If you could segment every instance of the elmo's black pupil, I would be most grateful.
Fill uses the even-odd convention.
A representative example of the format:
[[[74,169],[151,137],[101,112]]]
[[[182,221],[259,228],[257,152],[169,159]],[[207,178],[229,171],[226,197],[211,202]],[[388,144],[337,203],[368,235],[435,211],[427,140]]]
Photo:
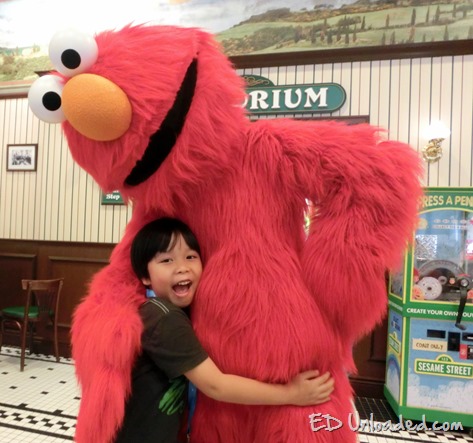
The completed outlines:
[[[79,66],[81,62],[81,58],[78,52],[73,49],[66,49],[61,55],[61,61],[66,68],[71,69],[75,69]]]
[[[55,111],[60,108],[61,104],[61,97],[55,92],[47,92],[47,93],[43,95],[42,102],[44,107],[50,111]]]

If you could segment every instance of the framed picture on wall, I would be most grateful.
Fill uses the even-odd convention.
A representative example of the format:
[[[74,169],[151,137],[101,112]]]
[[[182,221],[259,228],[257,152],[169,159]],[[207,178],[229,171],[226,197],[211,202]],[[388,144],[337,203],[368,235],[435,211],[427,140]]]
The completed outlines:
[[[7,144],[7,171],[36,171],[37,159],[37,152],[38,144]]]

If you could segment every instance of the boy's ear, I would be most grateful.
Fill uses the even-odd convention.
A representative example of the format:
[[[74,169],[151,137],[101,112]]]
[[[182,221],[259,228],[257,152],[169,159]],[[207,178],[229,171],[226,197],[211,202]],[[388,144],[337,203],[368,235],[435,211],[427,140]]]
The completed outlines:
[[[151,284],[151,280],[148,278],[142,278],[141,280],[142,282],[145,286],[149,286]]]

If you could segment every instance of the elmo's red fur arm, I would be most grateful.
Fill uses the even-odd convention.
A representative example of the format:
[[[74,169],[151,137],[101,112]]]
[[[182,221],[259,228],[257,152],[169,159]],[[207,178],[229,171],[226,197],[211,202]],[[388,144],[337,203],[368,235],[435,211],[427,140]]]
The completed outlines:
[[[154,216],[144,214],[135,208],[132,221],[128,224],[124,238],[113,251],[110,264],[95,275],[91,283],[88,294],[75,311],[72,326],[72,353],[75,363],[77,377],[81,387],[81,401],[76,428],[75,441],[82,443],[100,442],[107,443],[112,441],[123,420],[125,403],[131,388],[131,373],[134,361],[141,348],[142,323],[138,310],[139,305],[145,300],[144,288],[132,271],[130,260],[130,246],[136,232]]]
[[[422,191],[419,179],[421,172],[420,159],[416,152],[408,146],[398,142],[388,141],[380,142],[377,129],[367,125],[348,126],[333,122],[309,122],[285,121],[283,125],[279,120],[273,129],[283,147],[285,168],[292,173],[290,179],[297,195],[308,198],[315,204],[316,212],[311,224],[309,237],[304,248],[302,262],[304,277],[320,308],[331,322],[334,330],[340,334],[341,341],[350,345],[364,334],[370,331],[384,316],[387,303],[385,279],[385,271],[399,266],[406,243],[411,239],[417,223],[418,204]]]
[[[75,360],[76,372],[82,391],[75,438],[78,443],[100,442],[109,443],[123,420],[125,400],[130,391],[131,383],[131,371],[134,359],[139,349],[142,324],[136,307],[140,298],[137,294],[137,289],[125,283],[123,275],[117,267],[112,265],[105,268],[93,279],[88,296],[79,306],[75,313],[72,330],[73,356]]]

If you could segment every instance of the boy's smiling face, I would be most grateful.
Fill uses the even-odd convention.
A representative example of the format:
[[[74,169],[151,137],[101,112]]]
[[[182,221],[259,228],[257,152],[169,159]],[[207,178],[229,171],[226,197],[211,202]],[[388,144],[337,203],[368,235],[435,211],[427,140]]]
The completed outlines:
[[[158,252],[148,264],[149,278],[143,278],[142,282],[146,285],[152,288],[157,297],[166,299],[175,305],[182,308],[189,306],[192,302],[202,273],[202,263],[199,254],[188,246],[183,237],[180,234],[177,238],[173,237],[170,244],[173,245],[167,252]]]

